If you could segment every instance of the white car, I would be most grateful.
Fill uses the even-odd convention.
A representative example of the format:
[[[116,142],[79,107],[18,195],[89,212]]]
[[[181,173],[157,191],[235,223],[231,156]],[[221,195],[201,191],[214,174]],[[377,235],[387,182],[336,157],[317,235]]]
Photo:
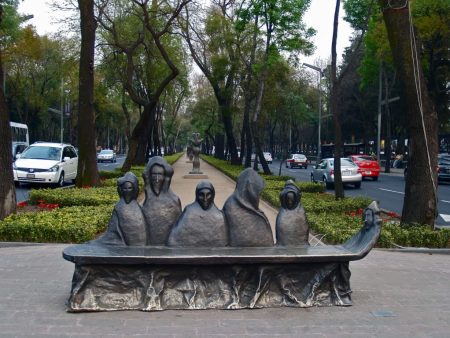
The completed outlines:
[[[102,149],[97,155],[97,162],[106,162],[104,161],[112,162],[116,162],[116,154],[113,150],[107,149]]]
[[[77,153],[72,145],[66,144],[43,142],[38,142],[28,146],[13,164],[14,182],[18,182],[56,184],[63,187],[65,180],[71,180],[75,181],[77,174],[78,158]]]
[[[263,152],[264,157],[267,163],[268,162],[270,164],[271,164],[273,160],[272,157],[271,153],[269,152]]]

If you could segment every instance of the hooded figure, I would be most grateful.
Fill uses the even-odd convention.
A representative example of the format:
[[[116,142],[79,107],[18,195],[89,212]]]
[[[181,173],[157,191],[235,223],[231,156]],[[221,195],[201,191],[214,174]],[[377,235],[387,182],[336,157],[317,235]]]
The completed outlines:
[[[159,156],[156,156],[151,158],[147,164],[143,173],[143,177],[145,182],[145,199],[142,207],[147,226],[147,232],[149,235],[149,244],[154,245],[165,245],[172,228],[181,213],[181,203],[179,198],[171,191],[170,186],[171,179],[173,175],[173,168],[168,164],[166,160]]]
[[[133,173],[127,172],[124,176],[118,179],[117,184],[117,188],[120,199],[115,206],[106,232],[93,242],[103,244],[112,245],[147,246],[147,236],[145,219],[141,208],[136,199],[139,193],[138,179]]]
[[[281,207],[276,220],[276,238],[278,246],[286,246],[309,245],[308,239],[309,237],[309,227],[304,209],[300,202],[301,202],[301,191],[292,180],[288,180],[280,194]]]
[[[228,231],[226,227],[223,213],[216,206],[214,202],[215,192],[213,185],[207,181],[202,181],[197,185],[195,195],[197,200],[186,207],[176,224],[173,228],[168,240],[168,246],[195,247],[222,247],[228,245]]]
[[[235,191],[227,200],[224,205],[223,210],[229,229],[231,246],[255,247],[258,246],[274,246],[273,236],[270,224],[266,216],[259,208],[259,201],[261,192],[265,185],[264,180],[251,168],[247,168],[238,175]]]

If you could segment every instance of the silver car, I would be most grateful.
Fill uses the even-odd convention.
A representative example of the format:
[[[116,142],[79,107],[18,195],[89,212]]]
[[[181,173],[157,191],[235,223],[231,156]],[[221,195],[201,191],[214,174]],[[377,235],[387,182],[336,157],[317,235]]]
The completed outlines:
[[[316,165],[311,173],[311,182],[322,182],[326,184],[327,188],[332,188],[334,181],[334,158],[326,158]],[[361,188],[362,176],[357,165],[353,162],[347,158],[341,158],[341,166],[342,182],[345,184],[349,183],[354,185],[356,189],[357,188]]]

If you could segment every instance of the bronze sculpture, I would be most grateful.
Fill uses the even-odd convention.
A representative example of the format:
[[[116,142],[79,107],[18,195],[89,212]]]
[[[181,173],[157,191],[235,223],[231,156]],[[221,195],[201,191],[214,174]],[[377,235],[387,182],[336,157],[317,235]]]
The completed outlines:
[[[190,174],[203,174],[200,170],[200,161],[199,156],[201,149],[202,138],[201,140],[200,138],[200,134],[196,132],[192,134],[193,138],[191,140],[192,145],[192,149],[191,153],[193,158],[192,157],[193,168]]]
[[[224,205],[223,209],[226,221],[230,230],[230,246],[259,247],[270,246],[274,246],[273,236],[269,221],[263,212],[259,208],[260,195],[265,185],[264,181],[252,168],[247,168],[238,175],[235,191],[227,200]]]
[[[235,191],[224,204],[224,214],[214,204],[215,189],[210,182],[201,182],[196,189],[196,201],[187,206],[180,218],[181,205],[178,197],[169,189],[173,170],[162,157],[154,157],[148,163],[143,174],[146,197],[142,212],[136,201],[138,189],[137,178],[129,172],[118,181],[120,200],[115,207],[107,232],[97,240],[66,248],[62,254],[65,259],[75,263],[71,294],[67,302],[69,312],[125,310],[135,309],[145,311],[172,309],[237,309],[288,306],[293,307],[328,306],[332,305],[347,306],[352,304],[351,295],[349,262],[363,258],[376,243],[382,224],[377,203],[373,202],[364,212],[364,225],[359,232],[342,245],[306,246],[308,228],[305,214],[300,202],[301,193],[294,183],[288,181],[280,195],[282,207],[277,219],[277,246],[274,246],[272,232],[266,217],[259,209],[259,197],[265,181],[252,169],[246,169],[239,175]]]
[[[137,178],[132,172],[127,172],[124,176],[118,179],[117,184],[117,188],[120,198],[119,202],[115,205],[107,230],[102,236],[92,242],[97,244],[112,245],[144,246],[148,244],[148,239],[145,219],[141,208],[136,199],[139,193],[139,187]]]
[[[280,196],[281,207],[276,220],[276,238],[277,246],[286,246],[309,245],[308,239],[309,235],[309,226],[307,220],[305,211],[301,203],[301,191],[292,180],[287,181],[283,190],[281,191]]]
[[[196,192],[196,201],[186,207],[172,231],[169,237],[168,246],[191,247],[222,247],[228,245],[228,230],[225,223],[224,215],[217,207],[214,202],[215,191],[213,186],[210,182],[202,181],[197,185]]]
[[[174,194],[170,188],[171,179],[173,175],[173,168],[169,165],[165,159],[159,156],[155,156],[150,159],[145,168],[143,175],[145,186],[145,199],[142,208],[147,224],[147,232],[149,236],[149,244],[156,245],[165,245],[171,230],[181,213],[181,202],[177,195]]]

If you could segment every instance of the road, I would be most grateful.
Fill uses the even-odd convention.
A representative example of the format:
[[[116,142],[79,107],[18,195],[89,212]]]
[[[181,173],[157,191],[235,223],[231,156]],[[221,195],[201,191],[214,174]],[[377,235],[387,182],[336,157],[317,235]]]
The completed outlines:
[[[381,208],[400,214],[402,213],[405,183],[404,176],[400,173],[393,173],[389,174],[381,173],[378,181],[374,181],[369,179],[363,181],[360,189],[356,189],[350,185],[345,187],[345,195],[354,197],[359,196],[367,197],[379,201]],[[438,190],[438,208],[439,216],[435,223],[439,226],[446,226],[450,227],[450,183],[440,183]],[[296,168],[294,169],[286,168],[283,163],[281,175],[286,175],[294,177],[298,181],[311,181],[311,177],[312,165],[305,169]],[[269,165],[274,174],[278,175],[280,162],[276,161]],[[334,189],[327,189],[328,192],[333,193]]]
[[[33,188],[36,189],[45,187],[49,187],[45,185],[31,184],[22,183],[20,186],[16,186],[16,199],[18,203],[27,200],[29,191]],[[98,170],[110,171],[117,167],[122,166],[125,159],[125,155],[117,155],[117,162],[113,163],[98,163]],[[73,184],[66,181],[64,187],[69,187]]]

